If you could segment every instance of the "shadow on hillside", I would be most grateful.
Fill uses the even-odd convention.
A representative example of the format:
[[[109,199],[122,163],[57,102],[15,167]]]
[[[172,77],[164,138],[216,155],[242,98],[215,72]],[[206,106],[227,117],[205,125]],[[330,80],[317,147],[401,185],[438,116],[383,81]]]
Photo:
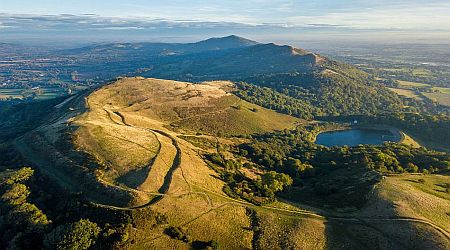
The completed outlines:
[[[395,210],[396,205],[387,200],[380,200],[376,197],[372,197],[365,207],[356,213],[355,216],[347,218],[341,217],[327,217],[325,234],[326,234],[327,249],[427,249],[450,249],[450,241],[442,234],[430,226],[419,222],[404,220],[400,220]]]
[[[151,168],[151,164],[149,164],[149,166],[144,167],[130,171],[123,175],[118,178],[117,179],[118,182],[122,183],[131,188],[135,189],[139,187],[146,179],[148,175]]]

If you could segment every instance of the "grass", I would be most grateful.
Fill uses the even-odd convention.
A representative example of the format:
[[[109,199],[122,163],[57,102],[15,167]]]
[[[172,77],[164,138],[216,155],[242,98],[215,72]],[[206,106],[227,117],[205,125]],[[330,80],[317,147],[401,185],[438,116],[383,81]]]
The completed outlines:
[[[403,132],[399,132],[402,133],[402,137],[403,137],[401,142],[402,144],[411,146],[415,148],[417,148],[421,147],[421,146],[418,142],[408,135]]]
[[[406,81],[401,80],[397,80],[397,81],[401,87],[429,87],[430,85],[428,84],[416,82]]]
[[[191,118],[187,118],[176,122],[176,125],[189,130],[195,131],[199,131],[203,133],[233,136],[234,135],[242,135],[267,132],[273,130],[280,130],[288,128],[292,128],[301,120],[275,112],[241,100],[234,96],[225,97],[231,99],[238,104],[231,105],[220,111],[199,116],[195,116]]]
[[[250,221],[246,213],[245,208],[238,206],[231,206],[229,205],[216,209],[193,222],[187,225],[187,231],[194,239],[204,241],[214,240],[218,242],[221,249],[251,249],[252,245],[253,232],[249,229],[250,225]]]
[[[450,194],[445,191],[444,185],[450,182],[450,177],[443,175],[418,175],[405,174],[401,175],[388,177],[379,184],[378,189],[379,195],[382,200],[392,202],[394,209],[393,213],[400,216],[424,218],[431,221],[445,229],[450,230],[450,218],[449,214],[450,208]],[[379,207],[383,207],[381,204]]]
[[[136,243],[130,249],[191,249],[192,243],[187,243],[179,240],[173,239],[164,233],[164,229],[171,227],[179,227],[183,229],[192,241],[199,241],[206,242],[212,240],[219,242],[220,249],[251,249],[251,245],[253,233],[249,228],[250,224],[249,218],[246,214],[245,207],[216,203],[219,201],[214,201],[214,207],[210,207],[201,195],[192,194],[179,197],[167,197],[152,208],[166,215],[168,219],[168,224],[164,226],[151,231],[136,231],[133,238]]]
[[[208,150],[216,147],[217,145],[216,141],[212,138],[205,137],[199,136],[190,136],[182,135],[177,137],[179,137],[179,138],[189,142],[190,143],[194,146],[200,148],[204,150]]]
[[[429,93],[423,92],[422,94],[431,100],[436,102],[442,105],[449,106],[450,106],[450,94],[448,93]]]
[[[415,91],[406,89],[394,88],[387,88],[390,90],[396,93],[396,94],[410,98],[413,98],[418,100],[422,100],[422,97],[418,95]]]
[[[450,88],[438,87],[433,87],[432,89],[433,91],[437,91],[441,93],[450,95]]]
[[[153,192],[157,192],[159,188],[163,185],[164,181],[164,177],[165,177],[175,157],[176,150],[169,138],[162,136],[158,134],[158,139],[161,144],[161,149],[155,159],[146,177],[144,182],[139,186],[139,189]]]
[[[131,173],[146,167],[156,155],[160,146],[155,134],[141,129],[125,126],[120,124],[120,118],[111,111],[106,109],[109,92],[98,91],[89,96],[87,100],[90,110],[84,114],[76,118],[75,123],[78,127],[75,133],[75,146],[91,155],[100,165],[104,166],[102,173],[109,179],[117,181],[132,187],[138,185],[135,180],[137,176]],[[133,178],[128,176],[130,173]]]
[[[320,220],[307,219],[299,217],[295,217],[257,210],[257,214],[258,226],[255,238],[256,238],[255,243],[258,249],[325,249],[327,246],[327,239],[325,222]]]
[[[414,69],[412,70],[412,74],[415,76],[424,77],[429,76],[433,74],[433,72],[427,69],[421,68],[417,68],[419,69]]]

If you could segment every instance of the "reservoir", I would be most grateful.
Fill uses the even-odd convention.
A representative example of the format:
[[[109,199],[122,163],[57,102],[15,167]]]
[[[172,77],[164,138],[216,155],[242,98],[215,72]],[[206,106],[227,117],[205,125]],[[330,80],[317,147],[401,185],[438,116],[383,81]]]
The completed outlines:
[[[346,145],[351,146],[356,146],[362,144],[376,145],[380,145],[384,143],[384,142],[393,141],[397,142],[399,139],[395,136],[388,130],[382,130],[360,129],[350,129],[348,130],[342,130],[325,132],[318,134],[317,138],[315,143],[321,145],[329,147],[336,146],[342,146]]]

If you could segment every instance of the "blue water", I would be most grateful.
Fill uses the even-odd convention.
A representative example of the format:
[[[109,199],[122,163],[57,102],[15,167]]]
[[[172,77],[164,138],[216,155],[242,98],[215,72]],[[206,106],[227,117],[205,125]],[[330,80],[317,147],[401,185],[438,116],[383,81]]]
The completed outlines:
[[[380,145],[387,141],[396,141],[394,137],[391,132],[387,131],[380,130],[358,129],[351,129],[349,130],[334,131],[324,132],[319,134],[316,139],[316,144],[327,146],[329,147],[334,146],[342,146],[346,145],[351,146],[356,146],[362,144],[376,145]]]

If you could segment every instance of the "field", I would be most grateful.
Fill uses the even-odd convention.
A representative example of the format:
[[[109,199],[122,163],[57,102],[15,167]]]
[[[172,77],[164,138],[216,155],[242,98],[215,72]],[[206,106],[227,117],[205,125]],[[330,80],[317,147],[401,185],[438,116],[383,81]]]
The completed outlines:
[[[435,101],[442,105],[450,106],[450,88],[434,87],[430,89],[434,92],[430,93],[426,92],[422,93],[422,94],[431,100]]]
[[[442,105],[449,106],[450,106],[450,94],[446,93],[421,93],[425,96],[431,100],[437,102]]]
[[[34,99],[38,100],[42,100],[49,99],[61,96],[66,94],[67,93],[63,90],[65,89],[55,88],[42,88],[38,89],[34,89],[36,90],[28,89],[30,90],[24,89],[0,89],[0,100],[3,99],[7,99],[11,98],[14,99],[22,99],[35,95]]]
[[[432,101],[436,102],[442,105],[450,106],[450,88],[436,87],[431,87],[431,85],[427,84],[420,83],[414,82],[402,81],[398,80],[399,85],[400,83],[400,88],[388,88],[392,91],[402,96],[419,100],[423,100],[423,97],[425,97]],[[426,88],[421,91],[419,95],[416,90],[413,90],[412,88]]]
[[[433,91],[441,93],[450,95],[450,88],[434,87],[433,86],[432,91]]]
[[[404,96],[409,98],[413,98],[418,100],[422,100],[422,97],[418,95],[415,91],[407,89],[393,88],[387,88],[390,90],[398,94],[399,95]]]
[[[431,85],[427,84],[416,82],[407,81],[397,80],[397,81],[401,87],[428,87]]]
[[[18,99],[22,99],[23,97],[22,93],[23,89],[0,89],[0,99],[5,99],[9,98]]]
[[[423,68],[412,69],[412,74],[415,76],[424,77],[429,76],[433,74],[433,72],[427,69]]]

